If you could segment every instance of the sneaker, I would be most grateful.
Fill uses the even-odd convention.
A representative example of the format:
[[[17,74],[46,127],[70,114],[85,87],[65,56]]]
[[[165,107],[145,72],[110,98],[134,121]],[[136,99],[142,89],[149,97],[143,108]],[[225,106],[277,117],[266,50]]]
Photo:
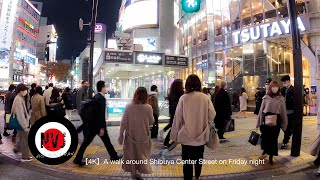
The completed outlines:
[[[7,136],[11,135],[7,132],[5,131],[3,132],[3,136],[7,137]]]
[[[32,160],[33,159],[27,158],[21,158],[21,162],[31,162]]]
[[[164,130],[160,130],[159,133],[158,139],[161,140],[163,140],[164,135],[165,131]]]
[[[84,166],[86,164],[84,162],[80,161],[73,160],[73,163],[79,166]]]
[[[285,144],[283,143],[280,148],[281,149],[287,149],[287,144]]]
[[[113,157],[109,159],[113,161],[114,161],[122,159],[123,155],[122,154],[118,154],[117,157]]]
[[[168,149],[164,149],[166,150],[162,150],[160,153],[161,157],[162,160],[166,160],[166,158],[170,155],[170,151]]]

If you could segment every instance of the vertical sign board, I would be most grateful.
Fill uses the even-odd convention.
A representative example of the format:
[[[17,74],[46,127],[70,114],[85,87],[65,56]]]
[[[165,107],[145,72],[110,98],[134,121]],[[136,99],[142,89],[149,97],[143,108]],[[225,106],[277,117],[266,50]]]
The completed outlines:
[[[15,20],[16,13],[18,4],[18,0],[4,0],[1,8],[0,27],[0,49],[3,50],[10,50],[13,38],[13,32]]]

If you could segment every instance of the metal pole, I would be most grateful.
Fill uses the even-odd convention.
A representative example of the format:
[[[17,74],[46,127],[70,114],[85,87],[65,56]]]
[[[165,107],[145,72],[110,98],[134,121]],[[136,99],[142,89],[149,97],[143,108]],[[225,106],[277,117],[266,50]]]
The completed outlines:
[[[95,34],[96,18],[97,14],[98,0],[93,0],[93,10],[92,14],[91,29],[91,39],[90,50],[89,67],[89,98],[92,98],[93,94],[93,60],[94,50]]]
[[[297,14],[295,4],[295,0],[289,0],[289,10],[291,25],[291,30],[293,47],[294,69],[294,98],[295,110],[294,108],[295,114],[296,119],[292,119],[292,131],[293,131],[291,151],[291,156],[295,157],[300,156],[301,143],[302,131],[303,107],[303,85],[302,62],[302,53],[300,43],[300,37],[297,20]]]

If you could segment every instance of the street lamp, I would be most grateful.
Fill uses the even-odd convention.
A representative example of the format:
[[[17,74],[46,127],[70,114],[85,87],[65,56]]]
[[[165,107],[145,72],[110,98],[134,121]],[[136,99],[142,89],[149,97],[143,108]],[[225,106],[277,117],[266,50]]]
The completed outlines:
[[[82,31],[84,25],[90,25],[91,27],[91,31],[90,35],[91,39],[90,50],[89,67],[89,98],[92,98],[93,94],[93,59],[94,51],[95,33],[95,29],[97,16],[97,12],[99,0],[92,0],[93,4],[92,13],[92,18],[90,23],[88,24],[84,24],[83,21],[80,17],[79,23],[79,27],[80,31]]]

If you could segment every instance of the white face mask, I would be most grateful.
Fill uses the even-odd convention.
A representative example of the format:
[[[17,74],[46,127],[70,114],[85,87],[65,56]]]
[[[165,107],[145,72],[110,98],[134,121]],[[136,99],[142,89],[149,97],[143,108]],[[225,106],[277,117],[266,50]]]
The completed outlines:
[[[22,92],[22,96],[26,96],[27,94],[27,90],[23,91]]]
[[[265,85],[266,90],[270,89],[269,88],[269,85]]]
[[[279,88],[277,87],[272,87],[271,89],[273,94],[276,94],[278,92]]]

